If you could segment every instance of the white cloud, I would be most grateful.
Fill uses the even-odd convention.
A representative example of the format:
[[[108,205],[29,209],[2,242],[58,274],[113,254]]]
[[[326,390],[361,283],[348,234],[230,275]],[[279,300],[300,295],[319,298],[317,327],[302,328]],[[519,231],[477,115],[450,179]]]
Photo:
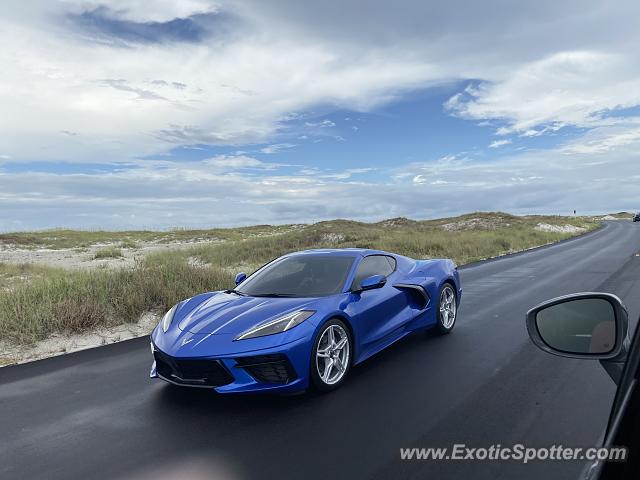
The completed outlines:
[[[639,138],[631,143],[621,144],[614,149],[567,155],[562,147],[551,151],[528,152],[496,160],[487,160],[447,157],[434,161],[404,165],[392,171],[381,172],[387,181],[353,181],[353,176],[367,172],[366,168],[341,171],[303,169],[294,174],[287,174],[282,166],[245,158],[218,157],[202,162],[159,161],[150,163],[141,162],[117,172],[86,174],[18,173],[0,173],[0,231],[63,226],[90,228],[111,228],[197,226],[309,222],[338,217],[371,220],[400,216],[419,218],[443,216],[475,210],[502,210],[517,213],[543,213],[564,214],[576,209],[581,214],[636,208],[638,180],[636,153],[640,147]]]
[[[506,77],[492,83],[486,83],[452,96],[446,104],[446,108],[463,118],[474,119],[500,119],[508,124],[498,130],[499,135],[519,132],[525,136],[535,136],[550,130],[556,130],[566,125],[589,127],[611,123],[611,119],[600,115],[607,110],[640,105],[640,72],[629,67],[635,62],[635,54],[611,53],[592,51],[565,51],[552,54],[539,60],[522,65]]]
[[[360,174],[369,173],[373,172],[377,170],[377,168],[371,167],[363,167],[361,168],[352,168],[345,170],[348,172],[352,174]]]
[[[280,144],[276,144],[270,145],[259,150],[263,153],[268,154],[274,154],[279,152],[285,149],[289,149],[295,147],[295,145],[290,143],[278,143]]]
[[[205,160],[204,164],[227,169],[234,169],[251,168],[264,167],[266,164],[259,160],[244,155],[236,156],[221,155]]]
[[[322,128],[329,128],[337,126],[334,122],[328,119],[324,119],[324,120],[317,122],[305,122],[305,125],[309,127]]]
[[[503,139],[505,140],[496,140],[490,143],[488,147],[491,148],[498,148],[512,143],[512,141],[507,139]]]
[[[328,44],[296,36],[286,29],[257,28],[260,20],[246,17],[228,37],[192,43],[140,43],[122,47],[89,41],[68,28],[68,23],[59,23],[65,11],[49,2],[35,2],[32,9],[41,8],[40,17],[16,11],[7,11],[0,20],[0,62],[13,67],[5,70],[0,88],[0,103],[2,107],[0,149],[19,161],[129,161],[133,158],[161,153],[175,144],[196,144],[237,145],[268,142],[281,128],[281,122],[291,118],[290,113],[327,101],[346,108],[369,109],[408,89],[421,85],[433,75],[433,67],[384,51],[356,57],[341,53]],[[143,11],[122,8],[126,18],[146,19]],[[311,128],[325,129],[336,125],[330,119],[310,123]],[[162,18],[183,14],[170,9],[159,14]],[[224,7],[233,14],[241,7],[235,3]],[[62,134],[62,130],[78,133],[72,137]]]
[[[638,49],[640,30],[619,18],[637,18],[638,2],[618,2],[615,8],[603,9],[597,0],[558,3],[545,0],[531,4],[501,5],[501,19],[494,18],[490,6],[449,3],[437,6],[408,0],[393,8],[380,1],[367,10],[367,21],[362,24],[362,5],[325,2],[317,5],[284,0],[276,5],[253,1],[161,0],[139,1],[68,0],[60,3],[37,0],[5,10],[0,21],[0,62],[13,68],[4,70],[0,94],[2,108],[0,150],[17,160],[90,161],[94,160],[127,161],[136,157],[161,153],[174,144],[230,144],[267,143],[295,113],[320,104],[368,111],[409,91],[471,77],[482,80],[448,102],[451,111],[471,119],[497,119],[508,123],[499,133],[517,132],[531,135],[547,126],[601,124],[600,112],[640,103]],[[234,18],[233,29],[217,28],[201,42],[130,44],[126,48],[93,41],[78,31],[64,15],[85,13],[105,6],[108,17],[129,22],[165,22],[199,14],[216,13],[221,19]],[[309,128],[335,127],[332,120],[308,121]]]
[[[566,154],[589,154],[606,153],[612,151],[618,150],[630,145],[637,145],[640,141],[640,118],[629,119],[626,124],[602,127],[594,129],[586,134],[586,135],[563,146],[561,151]]]

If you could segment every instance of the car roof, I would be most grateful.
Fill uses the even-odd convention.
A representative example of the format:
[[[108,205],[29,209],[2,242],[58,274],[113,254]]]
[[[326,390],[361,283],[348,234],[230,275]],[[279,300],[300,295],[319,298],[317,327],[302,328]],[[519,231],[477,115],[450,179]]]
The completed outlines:
[[[375,254],[393,255],[387,252],[379,250],[360,248],[326,248],[322,249],[310,249],[297,252],[293,252],[287,255],[297,255],[301,254],[308,255],[328,255],[355,256],[357,257]]]

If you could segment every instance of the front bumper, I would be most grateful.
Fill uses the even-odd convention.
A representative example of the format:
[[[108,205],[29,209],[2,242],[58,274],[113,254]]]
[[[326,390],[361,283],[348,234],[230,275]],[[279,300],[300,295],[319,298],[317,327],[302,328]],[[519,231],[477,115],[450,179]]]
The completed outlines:
[[[232,355],[187,357],[175,357],[163,352],[152,342],[152,348],[154,352],[154,360],[150,374],[150,378],[159,378],[175,385],[211,389],[219,393],[253,392],[264,391],[292,392],[306,389],[309,385],[308,379],[311,342],[309,338],[302,338],[280,346]]]

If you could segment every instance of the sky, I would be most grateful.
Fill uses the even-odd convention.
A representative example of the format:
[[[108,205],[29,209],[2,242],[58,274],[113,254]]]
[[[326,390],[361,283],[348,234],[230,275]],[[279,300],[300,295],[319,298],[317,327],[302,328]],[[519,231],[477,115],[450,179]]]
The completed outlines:
[[[0,231],[57,228],[110,229],[236,226],[254,224],[306,223],[335,218],[375,221],[398,216],[425,219],[477,211],[504,211],[516,214],[588,214],[640,209],[640,155],[640,1],[462,1],[382,0],[303,2],[295,0],[60,0],[9,1],[0,6]]]

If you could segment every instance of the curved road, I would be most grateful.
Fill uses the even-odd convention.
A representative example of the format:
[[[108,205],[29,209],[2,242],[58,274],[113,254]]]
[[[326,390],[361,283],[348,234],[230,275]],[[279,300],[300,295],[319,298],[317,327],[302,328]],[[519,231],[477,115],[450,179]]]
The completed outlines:
[[[521,443],[531,446],[593,446],[606,423],[615,388],[597,362],[570,360],[544,354],[529,343],[523,317],[528,308],[548,298],[577,291],[602,290],[616,293],[627,303],[633,320],[640,314],[640,229],[640,224],[609,222],[601,230],[561,244],[467,267],[462,270],[465,294],[456,329],[451,336],[413,335],[354,369],[344,388],[327,395],[222,397],[197,389],[177,389],[147,378],[151,359],[147,339],[138,339],[42,361],[0,369],[0,479],[185,478],[350,478],[575,478],[583,464],[574,462],[535,462],[524,466],[516,462],[464,461],[400,461],[400,447],[445,447],[459,442],[476,448]]]

